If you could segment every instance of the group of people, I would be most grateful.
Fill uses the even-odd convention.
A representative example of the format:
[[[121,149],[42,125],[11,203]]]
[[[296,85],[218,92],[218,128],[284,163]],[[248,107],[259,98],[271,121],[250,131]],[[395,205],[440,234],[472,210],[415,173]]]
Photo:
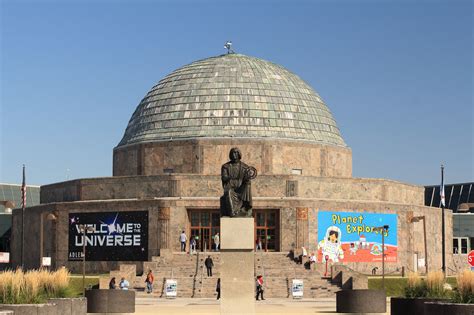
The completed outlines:
[[[256,279],[256,300],[265,300],[263,296],[264,290],[263,282],[263,278],[260,274]],[[145,282],[146,284],[146,292],[149,294],[153,292],[153,286],[154,278],[153,274],[150,269],[147,274]],[[212,259],[209,255],[205,262],[207,270],[207,274],[210,278],[212,275],[212,271],[213,263]],[[129,285],[130,287],[129,281],[122,277],[120,282],[118,288],[122,290],[129,290]],[[221,288],[221,279],[218,277],[216,287],[217,296],[217,300],[221,299],[220,298]],[[114,276],[109,283],[109,289],[117,289],[116,280]]]
[[[181,252],[186,252],[186,247],[188,239],[186,234],[184,230],[183,230],[179,238],[181,246]],[[212,237],[213,243],[212,247],[214,251],[219,251],[220,247],[220,239],[219,232],[218,232]],[[196,252],[197,245],[197,241],[198,237],[191,237],[190,242],[189,240],[190,245],[190,249],[189,253],[191,254]]]
[[[128,290],[130,285],[128,281],[123,277],[122,277],[118,285],[118,288],[122,290]],[[114,277],[110,280],[109,285],[109,289],[117,289],[116,278],[117,277]]]
[[[154,276],[151,270],[149,270],[147,274],[145,282],[146,284],[146,291],[148,294],[152,293],[153,289]],[[124,278],[126,277],[122,277],[121,280],[118,285],[118,289],[125,290],[129,290],[129,285],[130,287],[129,281]],[[109,289],[117,289],[116,281],[116,277],[112,277],[112,278],[109,283]]]

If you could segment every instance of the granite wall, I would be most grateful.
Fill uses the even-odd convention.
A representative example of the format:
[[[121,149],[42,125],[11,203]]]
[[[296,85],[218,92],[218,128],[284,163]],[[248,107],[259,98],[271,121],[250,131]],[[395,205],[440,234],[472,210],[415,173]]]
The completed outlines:
[[[169,174],[171,175],[113,177],[81,179],[48,185],[41,186],[41,203],[74,201],[125,199],[141,199],[171,197],[214,197],[222,195],[222,189],[220,176],[210,175],[198,175],[188,174],[184,175]],[[418,205],[424,205],[424,188],[422,187],[388,180],[378,179],[350,178],[332,178],[308,176],[286,175],[260,175],[252,182],[253,196],[258,197],[290,197],[336,199],[344,199],[362,201],[379,201]]]
[[[44,221],[43,254],[53,257],[54,267],[65,265],[74,272],[81,272],[82,263],[67,261],[68,241],[69,213],[76,212],[119,211],[149,211],[149,258],[159,255],[160,249],[169,249],[179,251],[179,234],[184,229],[189,233],[188,209],[219,209],[219,198],[168,197],[168,198],[124,200],[70,202],[49,204],[27,208],[25,219],[25,268],[39,267],[40,258],[40,221],[39,216],[54,213],[57,217],[56,221]],[[398,259],[397,263],[386,263],[387,273],[405,267],[406,271],[413,270],[413,256],[415,252],[422,258],[424,254],[423,231],[422,222],[410,223],[410,217],[425,215],[428,239],[428,261],[430,270],[441,269],[441,213],[439,209],[415,205],[406,205],[390,202],[338,200],[329,200],[314,198],[271,198],[255,197],[254,202],[254,209],[279,209],[279,239],[280,251],[298,250],[303,245],[311,251],[316,251],[318,226],[318,210],[356,212],[397,213]],[[17,267],[20,263],[21,210],[14,210],[13,216],[12,247],[12,260]],[[139,272],[142,268],[142,262],[123,262],[87,262],[87,272],[105,272],[117,268],[119,263],[135,263]],[[377,265],[381,271],[381,263],[346,263],[350,268],[367,274]],[[446,211],[446,240],[452,240],[452,211]],[[446,241],[447,265],[453,270],[452,251],[452,241]]]
[[[157,175],[169,173],[184,173],[208,175],[219,175],[221,165],[229,159],[228,155],[231,148],[236,146],[241,149],[245,163],[254,166],[260,174],[275,175],[288,175],[298,172],[306,176],[335,177],[352,177],[352,153],[350,148],[312,143],[301,141],[250,139],[209,139],[181,140],[174,140],[125,146],[114,149],[113,164],[113,176],[143,175]]]

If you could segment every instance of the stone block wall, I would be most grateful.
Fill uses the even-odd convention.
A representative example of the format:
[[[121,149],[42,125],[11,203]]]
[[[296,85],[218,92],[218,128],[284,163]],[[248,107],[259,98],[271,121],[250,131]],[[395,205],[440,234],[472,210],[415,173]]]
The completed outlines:
[[[143,175],[157,175],[169,173],[187,174],[220,175],[221,165],[229,160],[228,154],[231,148],[236,146],[241,149],[244,162],[257,168],[260,174],[275,175],[289,175],[296,171],[306,176],[333,177],[352,177],[352,153],[349,147],[332,146],[302,141],[251,139],[219,139],[203,138],[205,139],[181,140],[174,140],[132,145],[115,148],[113,160],[113,176]]]
[[[169,197],[218,197],[222,195],[222,186],[220,176],[212,175],[199,175],[191,174],[181,175],[171,174],[169,175],[132,176],[83,179],[41,186],[41,203],[46,203],[72,201],[127,199],[141,199]],[[424,203],[424,191],[423,187],[382,179],[346,178],[333,178],[309,176],[287,175],[260,175],[252,182],[253,196],[260,197],[281,198],[281,197],[338,199],[360,201],[373,201],[420,205]]]

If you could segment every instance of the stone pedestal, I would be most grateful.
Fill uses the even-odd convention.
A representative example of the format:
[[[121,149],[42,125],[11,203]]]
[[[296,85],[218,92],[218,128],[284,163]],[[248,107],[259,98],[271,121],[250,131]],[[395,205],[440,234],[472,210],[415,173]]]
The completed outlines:
[[[220,304],[221,314],[225,315],[230,314],[255,314],[255,291],[254,268],[254,218],[221,218],[220,224],[221,238],[221,265],[220,270],[221,276],[221,300]]]

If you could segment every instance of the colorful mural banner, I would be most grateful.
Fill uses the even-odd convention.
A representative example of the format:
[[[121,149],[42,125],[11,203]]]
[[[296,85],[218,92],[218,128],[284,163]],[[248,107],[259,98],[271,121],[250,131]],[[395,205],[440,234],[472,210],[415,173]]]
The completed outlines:
[[[389,225],[388,231],[384,233],[385,251],[385,262],[396,262],[398,249],[397,240],[397,214],[354,212],[318,211],[318,236],[317,240],[318,254],[318,261],[326,262],[326,260],[333,262],[382,262],[382,236],[380,231],[374,228]]]

